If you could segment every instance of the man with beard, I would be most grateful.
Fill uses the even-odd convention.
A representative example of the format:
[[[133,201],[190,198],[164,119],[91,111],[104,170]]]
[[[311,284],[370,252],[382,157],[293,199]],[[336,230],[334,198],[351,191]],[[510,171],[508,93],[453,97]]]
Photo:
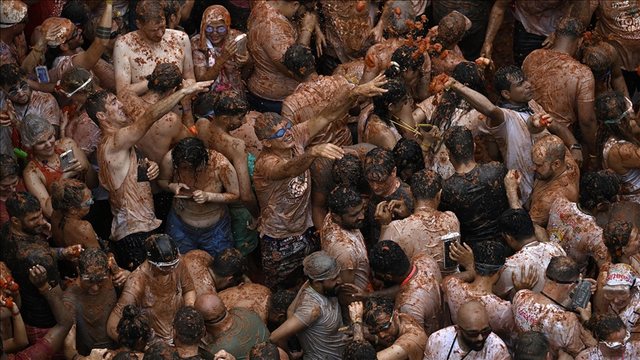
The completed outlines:
[[[304,272],[308,279],[298,293],[296,298],[290,307],[288,319],[271,334],[270,340],[283,349],[287,349],[287,339],[296,334],[304,352],[305,359],[316,360],[324,359],[335,360],[341,359],[344,348],[347,342],[346,335],[338,331],[343,324],[341,310],[336,296],[338,287],[341,283],[340,278],[340,267],[334,258],[323,251],[318,251],[307,256],[303,262]]]
[[[505,344],[497,335],[493,333],[489,324],[489,319],[484,306],[480,302],[472,301],[461,306],[458,312],[458,323],[433,333],[428,340],[424,356],[424,360],[464,359],[471,360],[490,359],[495,360],[510,359],[509,353]]]

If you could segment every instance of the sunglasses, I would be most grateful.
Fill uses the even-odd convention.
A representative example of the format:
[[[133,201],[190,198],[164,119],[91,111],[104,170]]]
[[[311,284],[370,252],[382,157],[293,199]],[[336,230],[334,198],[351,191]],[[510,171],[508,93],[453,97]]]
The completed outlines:
[[[629,340],[631,336],[630,332],[626,330],[626,334],[622,342],[601,341],[604,345],[610,349],[615,350],[623,348]]]
[[[72,97],[73,95],[82,90],[86,87],[91,83],[93,79],[93,75],[91,75],[86,81],[73,91],[69,93],[63,90],[62,88],[58,88],[58,90],[68,98]]]
[[[548,279],[559,284],[576,284],[580,282],[580,280],[578,279],[571,281],[563,281],[551,278],[552,277],[547,276]]]
[[[84,281],[85,281],[96,284],[102,283],[104,281],[108,278],[108,274],[98,274],[100,275],[94,274],[95,275],[84,274],[86,275],[81,275],[80,278]]]
[[[291,121],[288,121],[286,125],[282,128],[278,130],[278,131],[268,138],[270,140],[277,139],[283,137],[289,129],[291,129],[293,125]]]
[[[206,27],[205,30],[207,33],[214,33],[223,34],[227,33],[228,30],[226,26],[222,26],[214,27],[209,25],[209,26]]]
[[[383,331],[384,331],[388,330],[391,326],[395,315],[395,311],[393,311],[391,315],[391,316],[387,322],[379,326],[372,330],[372,333],[377,334]]]
[[[478,336],[482,336],[482,338],[487,338],[491,333],[493,328],[489,327],[479,331],[468,331],[460,327],[461,330],[465,335],[466,336],[470,338],[477,338]]]
[[[26,93],[29,89],[29,85],[24,81],[20,81],[19,85],[11,87],[7,93],[9,96],[13,97],[17,96],[19,92]]]

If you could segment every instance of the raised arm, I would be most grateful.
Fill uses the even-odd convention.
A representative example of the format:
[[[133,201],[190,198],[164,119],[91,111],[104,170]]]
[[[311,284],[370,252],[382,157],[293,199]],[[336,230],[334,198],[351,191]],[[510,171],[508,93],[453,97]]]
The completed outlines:
[[[113,0],[105,0],[105,9],[96,30],[96,36],[90,47],[85,51],[73,57],[72,60],[74,66],[88,69],[92,69],[100,59],[110,39],[110,35],[112,26],[112,6]]]
[[[502,110],[491,102],[489,99],[480,93],[472,89],[465,86],[454,79],[450,78],[445,85],[445,88],[449,88],[459,94],[478,111],[489,118],[489,126],[494,127],[501,125],[504,121],[504,114]]]
[[[337,159],[342,157],[344,152],[341,148],[333,144],[326,143],[310,147],[302,154],[288,161],[280,160],[269,161],[265,166],[268,170],[266,177],[271,180],[281,180],[300,175],[309,168],[312,162],[318,157],[323,157],[331,159]]]
[[[504,18],[504,14],[511,2],[511,0],[497,0],[494,4],[491,11],[490,16],[489,22],[487,28],[483,45],[481,51],[480,56],[489,59],[491,59],[493,44],[493,42],[502,23]]]

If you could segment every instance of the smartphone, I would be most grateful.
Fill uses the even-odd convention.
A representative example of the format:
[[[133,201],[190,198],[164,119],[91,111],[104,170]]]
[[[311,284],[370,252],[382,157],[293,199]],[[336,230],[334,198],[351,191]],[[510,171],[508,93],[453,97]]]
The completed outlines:
[[[138,160],[137,173],[137,182],[147,182],[149,181],[148,172],[148,166],[149,166],[148,162],[146,158],[139,158]]]
[[[460,233],[456,232],[453,232],[442,236],[441,238],[443,245],[443,249],[444,267],[448,269],[454,267],[458,265],[456,261],[452,260],[450,257],[450,250],[451,244],[455,242],[460,243]]]
[[[60,155],[60,163],[61,169],[65,170],[66,169],[71,166],[71,162],[75,159],[73,151],[71,149],[64,152]]]
[[[36,76],[38,80],[39,83],[48,83],[51,81],[50,80],[47,67],[45,66],[40,65],[35,67]]]
[[[174,195],[175,198],[186,199],[191,198],[193,197],[193,193],[195,190],[190,188],[190,189],[181,188],[178,194]]]
[[[246,55],[247,51],[247,35],[245,34],[239,34],[234,40],[237,46],[237,53],[241,55]]]
[[[576,287],[571,297],[571,309],[575,310],[578,308],[585,308],[589,302],[591,297],[591,283],[585,280],[581,280]]]

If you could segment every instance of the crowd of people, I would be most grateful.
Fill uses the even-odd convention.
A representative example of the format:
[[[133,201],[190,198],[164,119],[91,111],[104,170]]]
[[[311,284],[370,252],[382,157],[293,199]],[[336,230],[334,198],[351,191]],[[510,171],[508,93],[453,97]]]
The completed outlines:
[[[0,17],[0,359],[207,359],[321,359],[445,360],[640,359],[640,0],[71,0],[1,0]]]

